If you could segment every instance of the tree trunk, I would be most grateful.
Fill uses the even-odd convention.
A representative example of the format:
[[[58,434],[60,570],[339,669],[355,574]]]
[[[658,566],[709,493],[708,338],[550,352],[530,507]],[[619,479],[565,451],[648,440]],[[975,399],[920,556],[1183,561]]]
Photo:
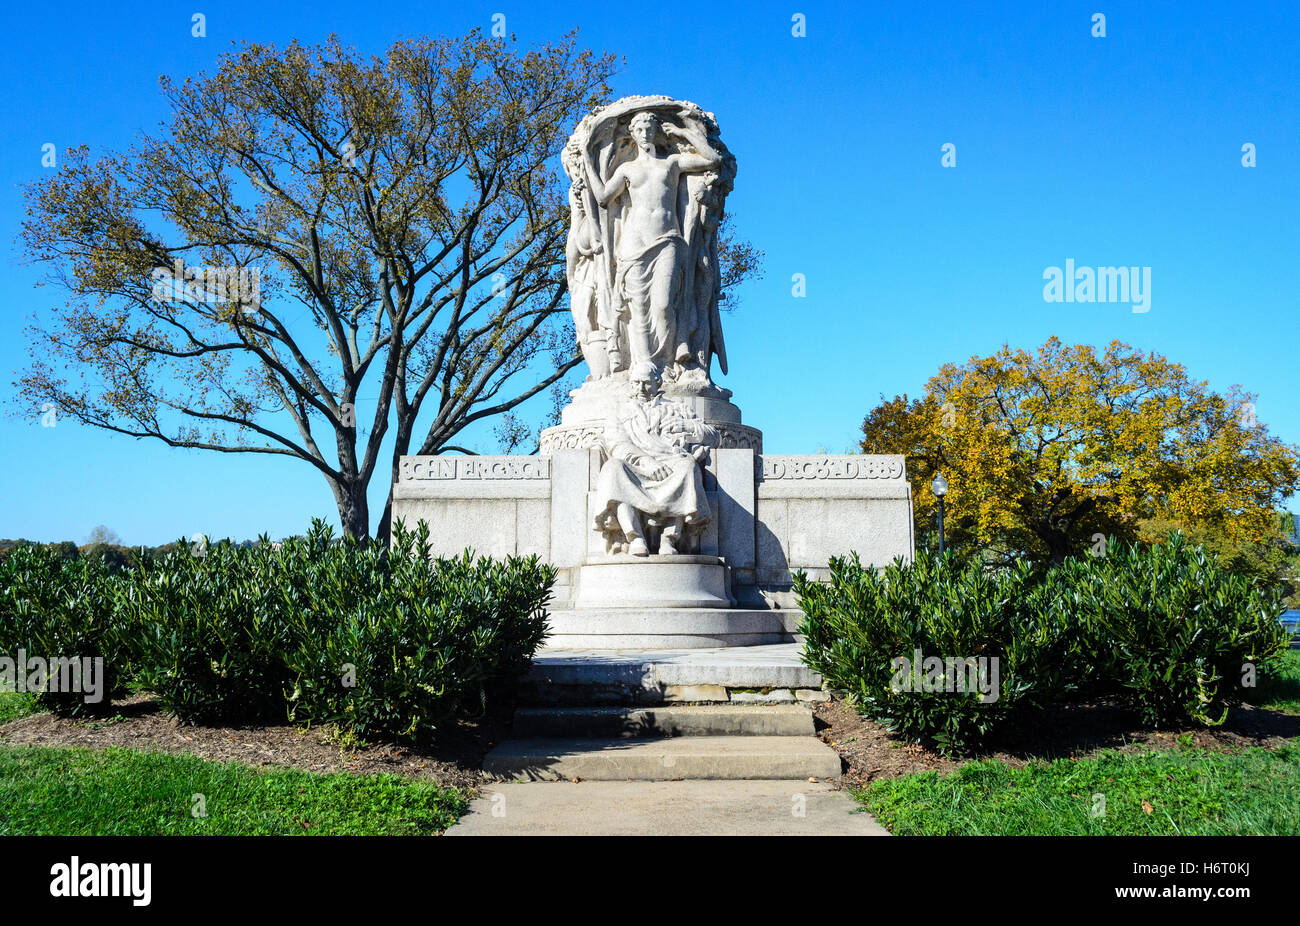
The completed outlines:
[[[385,505],[379,522],[376,526],[375,536],[386,544],[391,543],[391,528],[394,487],[399,477],[400,457],[408,454],[412,430],[410,421],[399,408],[397,430],[391,462],[390,482]],[[407,524],[408,529],[416,525]]]
[[[1042,538],[1047,543],[1051,565],[1060,565],[1073,552],[1070,547],[1070,538],[1068,534],[1057,532],[1052,532]]]
[[[343,531],[348,536],[361,539],[369,538],[369,515],[366,488],[358,476],[354,476],[345,483],[336,483],[332,486]]]
[[[393,494],[393,486],[390,484],[387,500],[379,522],[376,526],[375,533],[376,539],[380,540],[386,544],[391,544],[391,525]]]

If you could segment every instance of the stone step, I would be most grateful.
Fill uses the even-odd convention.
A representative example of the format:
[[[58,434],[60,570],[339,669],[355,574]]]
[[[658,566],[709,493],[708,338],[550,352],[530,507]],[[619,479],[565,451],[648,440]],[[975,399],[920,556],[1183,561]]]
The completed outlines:
[[[685,649],[564,649],[545,647],[535,654],[530,672],[520,688],[525,703],[569,703],[580,705],[599,703],[661,703],[665,701],[727,701],[724,689],[821,689],[822,678],[800,661],[801,645],[794,643],[768,645]],[[682,689],[712,689],[696,696]]]
[[[805,706],[784,704],[760,705],[725,704],[721,705],[670,706],[649,708],[611,707],[576,707],[520,708],[515,712],[513,729],[516,736],[522,738],[563,737],[615,737],[622,738],[679,736],[802,736],[815,734],[813,715]]]
[[[622,738],[524,739],[503,742],[485,757],[484,770],[503,779],[616,781],[620,780],[649,780],[822,779],[838,777],[842,768],[837,753],[814,736],[687,736],[667,738],[631,739]]]
[[[803,615],[797,610],[668,607],[656,608],[633,608],[552,608],[549,613],[547,646],[551,648],[620,650],[641,649],[709,649],[791,643]]]

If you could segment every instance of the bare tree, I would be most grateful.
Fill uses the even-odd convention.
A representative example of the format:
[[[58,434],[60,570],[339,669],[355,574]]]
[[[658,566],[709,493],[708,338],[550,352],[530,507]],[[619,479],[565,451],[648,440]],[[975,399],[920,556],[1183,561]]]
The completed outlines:
[[[68,294],[50,323],[29,328],[33,363],[17,384],[24,412],[55,409],[81,423],[178,447],[297,457],[319,470],[334,496],[345,532],[365,537],[371,526],[366,494],[390,427],[396,430],[387,472],[391,483],[402,454],[468,450],[452,440],[473,422],[502,414],[506,441],[518,443],[526,432],[508,411],[558,384],[581,361],[567,313],[563,252],[568,213],[556,166],[567,131],[582,115],[608,98],[614,57],[576,48],[576,35],[528,50],[475,33],[464,37],[397,41],[383,57],[365,58],[333,37],[319,48],[249,44],[221,59],[214,74],[160,83],[172,114],[165,131],[140,136],[128,150],[92,159],[84,146],[68,152],[58,173],[29,187],[23,239],[29,258],[48,267],[47,279]],[[753,273],[758,255],[747,245],[728,242],[726,280],[734,283]],[[358,400],[374,407],[358,433]],[[378,531],[386,536],[392,491]]]

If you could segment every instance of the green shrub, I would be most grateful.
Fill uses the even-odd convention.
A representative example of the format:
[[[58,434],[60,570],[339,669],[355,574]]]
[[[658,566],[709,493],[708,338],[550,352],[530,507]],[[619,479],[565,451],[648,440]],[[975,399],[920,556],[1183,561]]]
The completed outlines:
[[[1144,723],[1155,726],[1193,721],[1206,724],[1223,723],[1229,705],[1242,701],[1245,665],[1258,667],[1276,661],[1287,647],[1287,634],[1278,619],[1283,609],[1279,592],[1271,585],[1233,571],[1211,554],[1175,533],[1163,545],[1111,544],[1105,557],[1069,560],[1055,570],[1063,589],[1070,592],[1086,645],[1085,661],[1098,676],[1101,689],[1139,710]]]
[[[136,564],[141,555],[136,550],[118,545],[103,543],[96,543],[82,548],[79,552],[80,558],[100,560],[113,574]]]
[[[156,695],[160,704],[184,723],[247,722],[284,717],[284,692],[293,680],[282,658],[292,645],[285,614],[295,601],[282,581],[285,571],[269,542],[242,549],[228,540],[212,544],[183,542],[131,571],[124,618],[142,684]]]
[[[57,684],[49,677],[43,691],[34,692],[40,707],[67,715],[86,715],[107,712],[113,698],[124,695],[125,685],[131,673],[129,651],[118,612],[123,589],[102,559],[70,557],[62,546],[21,543],[7,550],[0,558],[0,656],[12,660],[38,658],[49,664],[56,660],[77,660],[78,668],[65,667]],[[86,660],[103,660],[98,702],[87,701],[85,689],[93,679],[80,671]],[[75,671],[81,691],[68,690]]]
[[[294,719],[337,724],[344,730],[359,735],[426,740],[451,719],[479,714],[487,704],[489,689],[524,672],[546,633],[545,603],[554,580],[554,570],[536,558],[474,559],[469,551],[460,557],[430,561],[427,525],[421,524],[417,534],[398,526],[391,551],[379,545],[359,546],[348,556],[329,559],[303,590],[302,605],[295,611],[294,632],[297,643],[288,660],[297,680],[291,699]],[[333,602],[344,596],[355,598],[353,605],[337,613]]]
[[[427,526],[412,534],[399,525],[391,549],[379,541],[336,540],[327,526],[317,521],[305,537],[241,547],[227,541],[207,546],[183,543],[133,571],[129,599],[130,623],[142,680],[167,710],[189,723],[238,722],[284,718],[316,723],[337,723],[352,734],[425,740],[450,719],[483,709],[490,687],[524,671],[545,633],[545,601],[555,578],[553,570],[536,559],[476,560],[470,556],[430,561]]]
[[[1201,549],[1174,537],[1161,546],[1110,544],[1105,558],[1083,557],[1037,572],[1025,564],[995,569],[950,557],[923,557],[910,565],[899,560],[880,571],[864,569],[856,558],[832,560],[829,583],[815,583],[798,573],[794,586],[804,613],[805,661],[833,687],[849,691],[857,708],[907,737],[934,744],[944,752],[966,751],[1009,722],[1032,719],[1040,708],[1065,698],[1113,698],[1137,711],[1148,725],[1223,722],[1228,704],[1242,700],[1244,666],[1266,669],[1282,656],[1288,636],[1277,620],[1283,608],[1276,592],[1230,571]],[[1001,693],[990,703],[958,684],[955,690],[906,690],[892,660],[920,652],[924,657],[961,658],[998,657]]]
[[[859,708],[903,736],[934,743],[944,752],[962,751],[1028,707],[1047,702],[1067,686],[1063,652],[1070,642],[1058,609],[1032,607],[1032,573],[1027,565],[994,571],[974,562],[960,563],[950,556],[921,558],[911,565],[897,560],[880,572],[862,566],[856,556],[832,560],[830,582],[822,584],[796,574],[795,587],[805,616],[800,631],[806,636],[805,659],[832,687],[847,690]],[[988,672],[982,677],[925,661],[951,659],[983,661]]]

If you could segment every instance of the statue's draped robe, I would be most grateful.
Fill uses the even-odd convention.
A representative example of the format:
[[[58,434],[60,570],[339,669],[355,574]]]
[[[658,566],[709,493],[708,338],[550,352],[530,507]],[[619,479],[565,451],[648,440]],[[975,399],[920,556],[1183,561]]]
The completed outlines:
[[[679,234],[666,234],[653,241],[638,254],[619,256],[616,284],[622,303],[628,310],[627,326],[629,343],[635,348],[630,360],[637,362],[647,360],[664,370],[677,359],[679,338],[677,313],[672,310],[681,302],[683,273],[682,262],[685,249],[685,240]],[[656,313],[652,308],[654,301],[651,294],[656,285],[667,293],[667,311]]]
[[[595,527],[602,532],[617,528],[616,510],[620,503],[626,503],[644,515],[660,521],[680,517],[689,525],[706,523],[712,517],[704,489],[701,467],[688,448],[702,444],[716,446],[719,436],[717,431],[696,417],[685,403],[656,397],[646,402],[624,401],[607,425],[605,442],[608,459],[600,471],[597,484],[598,508]],[[629,465],[624,458],[630,454],[649,458],[643,468],[650,471],[661,465],[670,470],[665,479],[656,480]],[[674,419],[691,422],[687,433],[669,436],[663,434],[664,428]]]

